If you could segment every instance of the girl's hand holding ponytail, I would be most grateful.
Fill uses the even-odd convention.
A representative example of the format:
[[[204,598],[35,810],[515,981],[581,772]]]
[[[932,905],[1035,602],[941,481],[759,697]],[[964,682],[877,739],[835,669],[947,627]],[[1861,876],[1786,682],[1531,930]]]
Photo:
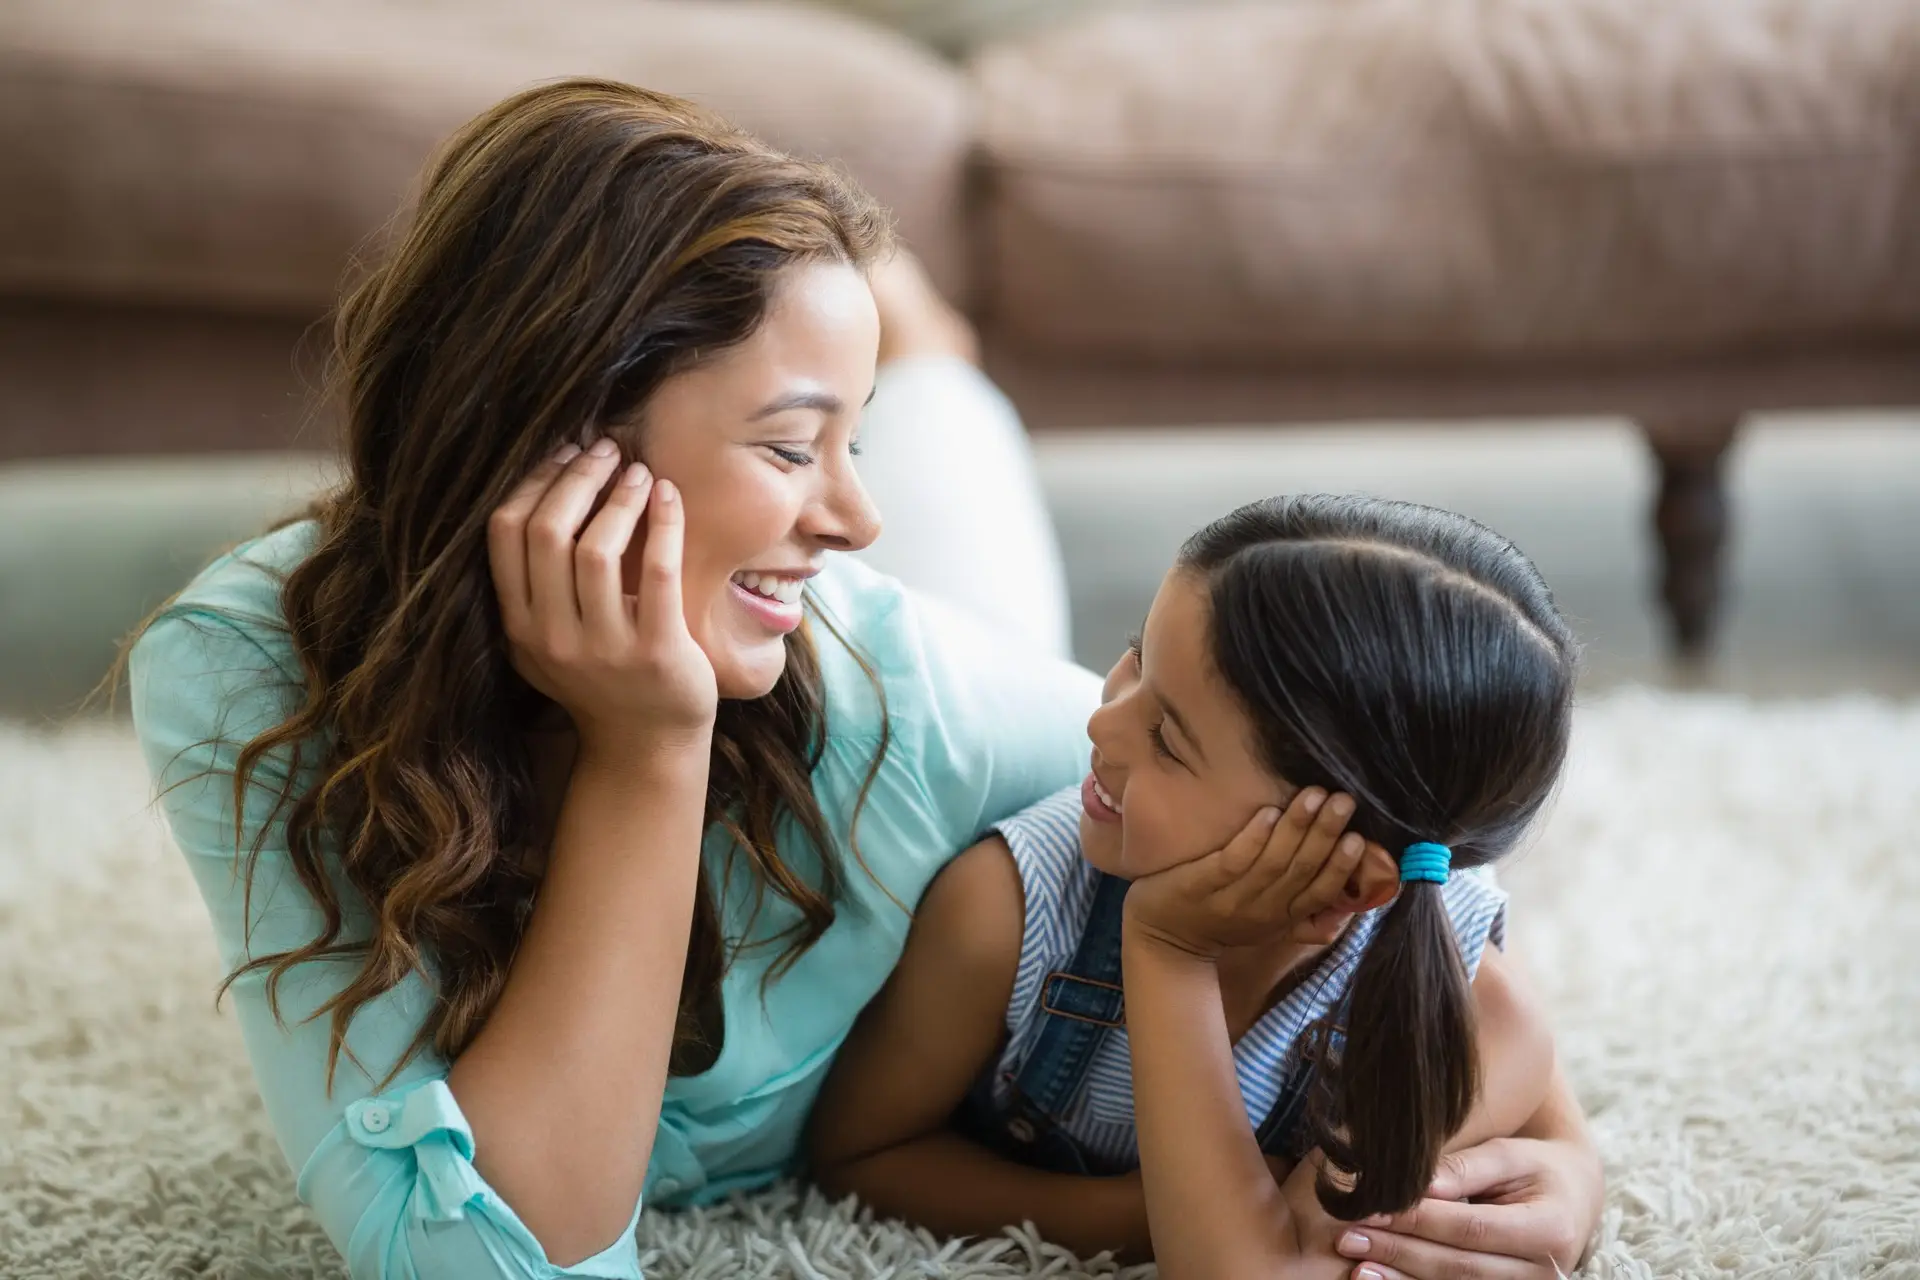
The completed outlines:
[[[1285,810],[1263,808],[1223,849],[1135,881],[1126,897],[1127,924],[1147,937],[1209,960],[1228,948],[1268,941],[1340,903],[1367,846],[1361,836],[1344,831],[1354,811],[1353,800],[1344,794],[1329,796],[1320,788],[1303,789]]]
[[[540,465],[489,518],[489,558],[511,661],[523,678],[568,711],[585,745],[648,749],[704,746],[717,709],[717,685],[712,665],[686,628],[680,578],[685,522],[684,507],[670,482],[653,478],[639,462],[621,468],[619,448],[604,436],[584,452],[569,445]],[[646,522],[637,595],[626,592],[622,561],[644,518]]]

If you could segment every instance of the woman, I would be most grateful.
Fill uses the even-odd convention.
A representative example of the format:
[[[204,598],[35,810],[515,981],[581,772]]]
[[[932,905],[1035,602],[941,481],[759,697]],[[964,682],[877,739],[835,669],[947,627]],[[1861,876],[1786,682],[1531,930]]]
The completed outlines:
[[[955,325],[899,270],[867,280],[888,249],[881,212],[834,171],[785,158],[685,103],[623,85],[575,80],[502,102],[458,133],[429,171],[413,226],[343,305],[337,333],[349,476],[316,512],[217,561],[155,619],[131,655],[135,719],[173,831],[206,897],[267,1112],[308,1202],[358,1277],[635,1276],[638,1205],[698,1202],[790,1172],[804,1118],[834,1049],[899,954],[912,905],[941,863],[992,824],[1078,776],[1096,679],[1032,650],[1061,640],[1056,591],[1028,641],[1006,638],[839,555],[873,543],[879,519],[852,467],[862,403],[875,398],[867,434],[919,465],[892,468],[904,514],[953,521],[940,541],[1027,583],[1046,583],[1046,554],[987,545],[1044,528],[1021,465],[1017,523],[966,517],[992,496],[952,482],[985,439],[1015,439],[1005,404],[951,354]],[[1470,1210],[1487,1274],[1539,1275],[1556,1236],[1591,1227],[1597,1173],[1564,1088],[1536,1143],[1482,1152],[1464,1190],[1540,1191],[1528,1208]],[[1453,1207],[1429,1205],[1436,1224],[1386,1241],[1412,1275],[1452,1262]],[[946,413],[952,434],[904,440],[920,416]],[[965,591],[967,579],[921,563],[929,587]],[[878,355],[904,358],[876,385]]]

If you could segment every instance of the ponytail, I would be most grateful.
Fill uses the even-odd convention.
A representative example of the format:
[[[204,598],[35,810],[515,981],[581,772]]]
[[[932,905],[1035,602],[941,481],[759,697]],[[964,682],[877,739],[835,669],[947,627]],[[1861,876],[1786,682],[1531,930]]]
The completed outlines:
[[[1327,1159],[1316,1186],[1319,1202],[1336,1218],[1349,1221],[1408,1209],[1426,1193],[1447,1141],[1464,1126],[1479,1086],[1472,996],[1439,884],[1415,880],[1404,883],[1365,951],[1350,988],[1343,1043],[1334,1051],[1330,1037],[1320,1040],[1323,1106],[1317,1109],[1318,1143]]]

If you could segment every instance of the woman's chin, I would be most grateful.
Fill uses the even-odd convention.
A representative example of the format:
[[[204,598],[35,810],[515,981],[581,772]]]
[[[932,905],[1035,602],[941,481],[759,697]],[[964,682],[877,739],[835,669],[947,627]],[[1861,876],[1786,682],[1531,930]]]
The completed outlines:
[[[784,644],[776,642],[771,645],[730,647],[725,653],[718,655],[709,652],[709,659],[713,662],[719,697],[730,700],[751,700],[764,697],[771,693],[778,683],[786,665],[786,652]]]

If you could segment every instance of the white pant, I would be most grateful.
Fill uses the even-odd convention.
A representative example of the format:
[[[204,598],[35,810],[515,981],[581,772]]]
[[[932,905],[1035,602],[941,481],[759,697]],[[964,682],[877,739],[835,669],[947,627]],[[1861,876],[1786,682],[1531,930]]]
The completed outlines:
[[[923,355],[883,364],[861,431],[860,474],[880,512],[884,528],[873,546],[860,554],[871,566],[911,586],[969,611],[997,630],[1055,656],[1070,657],[1068,600],[1062,560],[1024,428],[1011,403],[976,367],[959,358]]]

